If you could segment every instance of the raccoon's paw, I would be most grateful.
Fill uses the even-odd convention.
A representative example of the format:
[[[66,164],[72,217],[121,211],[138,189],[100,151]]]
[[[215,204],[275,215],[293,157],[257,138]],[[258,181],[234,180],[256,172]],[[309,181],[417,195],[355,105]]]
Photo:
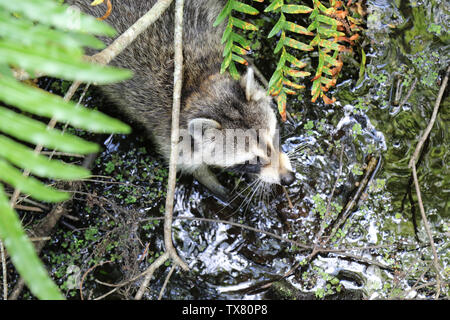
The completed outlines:
[[[224,202],[229,203],[230,201],[230,194],[229,190],[222,185],[220,183],[217,179],[215,175],[209,170],[207,166],[201,166],[194,171],[193,174],[196,179],[219,199]]]

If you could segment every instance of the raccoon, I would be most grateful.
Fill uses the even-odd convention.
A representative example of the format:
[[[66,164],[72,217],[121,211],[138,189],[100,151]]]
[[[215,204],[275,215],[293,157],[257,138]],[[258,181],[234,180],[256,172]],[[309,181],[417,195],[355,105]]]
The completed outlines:
[[[197,180],[222,199],[227,199],[229,192],[219,182],[209,167],[218,167],[255,175],[263,181],[272,184],[290,185],[296,178],[287,155],[280,151],[277,121],[272,100],[255,80],[253,71],[250,67],[240,81],[236,81],[227,74],[220,74],[223,46],[220,41],[225,27],[213,27],[213,23],[223,7],[225,2],[218,0],[185,0],[183,28],[183,82],[180,115],[181,148],[177,169],[194,175]],[[171,116],[173,88],[174,52],[173,43],[174,4],[110,64],[132,70],[135,76],[129,80],[100,88],[118,107],[128,118],[143,125],[150,133],[160,153],[168,160],[170,155]],[[113,2],[113,9],[106,21],[121,34],[149,10],[157,0],[121,0]],[[90,6],[91,0],[69,0],[65,2],[95,17],[103,16],[105,10],[100,6]],[[114,39],[101,38],[108,46]]]

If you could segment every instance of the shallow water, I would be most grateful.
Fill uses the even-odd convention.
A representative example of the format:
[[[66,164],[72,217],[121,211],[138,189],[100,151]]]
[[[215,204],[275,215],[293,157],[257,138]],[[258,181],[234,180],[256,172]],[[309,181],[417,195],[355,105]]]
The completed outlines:
[[[296,182],[287,189],[288,196],[280,187],[258,193],[250,180],[219,172],[221,181],[248,199],[239,210],[226,208],[190,177],[179,177],[174,210],[176,216],[224,219],[276,234],[309,246],[316,242],[318,232],[327,235],[328,248],[348,248],[340,252],[323,252],[282,281],[271,283],[307,258],[311,252],[267,235],[227,224],[182,219],[174,220],[174,242],[179,254],[191,268],[189,272],[177,271],[170,279],[164,299],[199,299],[330,298],[334,299],[427,298],[433,295],[434,286],[417,290],[417,286],[434,279],[431,256],[407,164],[430,117],[444,71],[449,64],[449,4],[445,1],[378,1],[367,1],[367,27],[363,49],[367,55],[366,74],[359,80],[359,69],[348,65],[333,92],[338,101],[333,107],[309,103],[308,97],[288,103],[294,119],[281,125],[283,149],[291,155],[296,172]],[[47,252],[46,258],[60,284],[67,288],[67,294],[77,296],[78,292],[68,283],[67,266],[74,265],[84,270],[103,261],[113,261],[96,268],[85,280],[86,290],[96,297],[111,290],[93,279],[116,283],[142,272],[163,250],[162,223],[153,223],[148,217],[160,217],[164,211],[167,171],[159,158],[139,133],[127,137],[115,136],[104,140],[105,151],[98,158],[93,173],[114,178],[97,177],[86,184],[72,210],[80,220],[76,222],[67,220]],[[418,168],[423,200],[445,276],[449,276],[449,164],[448,125],[450,101],[446,95]],[[157,271],[146,298],[157,298],[170,267],[166,265]],[[126,290],[116,292],[108,298],[130,298],[140,285],[139,280]],[[268,78],[271,71],[265,55],[261,54],[255,63]],[[333,233],[328,226],[343,214],[349,214],[344,224]],[[415,82],[415,87],[405,105],[399,105]],[[442,288],[441,297],[449,297],[448,285]],[[359,52],[355,57],[358,63],[361,56]],[[353,208],[345,209],[354,200]]]

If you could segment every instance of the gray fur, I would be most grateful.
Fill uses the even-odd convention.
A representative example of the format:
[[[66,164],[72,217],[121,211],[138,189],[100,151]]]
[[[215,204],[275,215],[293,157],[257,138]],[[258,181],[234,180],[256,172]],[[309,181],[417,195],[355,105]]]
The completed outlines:
[[[185,0],[183,34],[183,50],[184,56],[182,96],[180,118],[180,129],[188,129],[189,124],[207,119],[209,124],[218,124],[223,129],[262,129],[276,126],[275,114],[270,106],[271,102],[259,85],[253,80],[253,74],[239,82],[232,79],[227,73],[219,74],[222,58],[223,46],[220,41],[225,26],[213,27],[213,23],[224,5],[224,1],[214,0]],[[110,64],[134,71],[134,77],[130,80],[102,87],[102,89],[130,119],[140,123],[150,132],[160,152],[168,160],[170,152],[170,141],[173,80],[173,24],[174,3],[147,31],[141,35]],[[152,7],[156,0],[114,0],[112,14],[105,20],[121,34]],[[205,165],[194,167],[181,161],[178,165],[180,169],[191,173],[209,188],[222,194],[224,190],[213,176]],[[70,0],[65,3],[77,6],[83,11],[97,17],[104,16],[105,6],[90,6],[91,0]],[[100,38],[108,45],[114,40],[109,38]]]

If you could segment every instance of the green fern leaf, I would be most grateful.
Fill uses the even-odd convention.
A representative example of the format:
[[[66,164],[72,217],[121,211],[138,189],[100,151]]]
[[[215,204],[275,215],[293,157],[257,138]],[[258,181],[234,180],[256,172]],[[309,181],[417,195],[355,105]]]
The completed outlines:
[[[252,7],[252,6],[242,3],[238,1],[234,1],[233,0],[232,5],[233,10],[235,10],[246,14],[255,15],[259,14],[259,11]]]
[[[301,5],[295,5],[287,4],[289,5],[285,5],[281,8],[284,13],[293,14],[304,14],[312,12],[313,9],[307,6]]]

